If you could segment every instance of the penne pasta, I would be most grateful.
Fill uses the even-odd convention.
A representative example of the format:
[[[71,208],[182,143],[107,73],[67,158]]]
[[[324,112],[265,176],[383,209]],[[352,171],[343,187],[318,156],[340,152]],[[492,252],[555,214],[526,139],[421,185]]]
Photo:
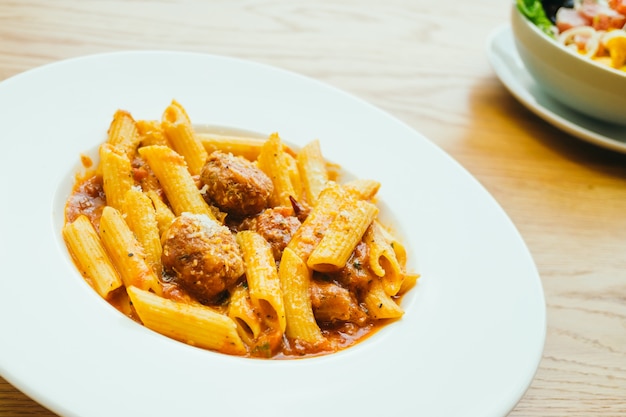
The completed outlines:
[[[191,345],[234,355],[244,355],[247,351],[237,331],[237,327],[234,321],[227,316],[217,312],[210,308],[199,304],[193,304],[173,301],[130,285],[127,290],[134,308],[143,324],[150,329],[156,332]]]
[[[398,295],[402,295],[404,294],[416,285],[417,282],[421,275],[417,273],[407,273],[405,272],[403,281],[399,291],[398,290]]]
[[[281,286],[283,291],[286,321],[286,334],[288,338],[305,342],[313,346],[324,343],[325,339],[322,334],[313,314],[309,289],[311,277],[311,272],[308,268],[303,260],[293,251],[289,248],[285,248],[279,269],[279,275]]]
[[[280,206],[291,207],[291,202],[289,197],[298,198],[292,182],[292,174],[293,170],[288,159],[285,155],[287,155],[284,151],[282,142],[277,133],[273,133],[264,144],[257,160],[259,168],[271,179],[275,189],[270,197],[270,204],[273,206]]]
[[[301,182],[300,173],[298,169],[296,158],[289,153],[283,152],[283,157],[287,171],[289,175],[289,179],[293,189],[293,194],[291,195],[295,200],[299,201],[303,194],[303,187]],[[290,202],[292,201],[288,198]]]
[[[172,123],[182,123],[190,125],[191,124],[191,120],[187,112],[184,107],[177,100],[172,100],[170,104],[165,109],[162,116],[162,121],[166,121]]]
[[[132,116],[129,112],[122,110],[117,110],[114,115],[108,131],[108,135],[107,142],[115,148],[126,155],[130,161],[136,153],[137,146],[139,145],[140,139],[136,126],[136,123]]]
[[[103,181],[103,187],[106,198],[107,205],[115,208],[121,211],[123,204],[123,200],[127,191],[131,189],[134,184],[131,163],[126,154],[120,153],[111,144],[103,144],[100,148],[100,168]]]
[[[160,236],[156,214],[152,201],[147,195],[137,188],[131,188],[125,195],[123,206],[123,211],[126,222],[134,234],[144,250],[146,255],[146,260],[156,274],[160,276],[162,268],[161,263],[161,258],[162,250]]]
[[[248,288],[244,286],[237,286],[231,294],[227,315],[237,324],[237,329],[238,333],[247,346],[252,346],[262,333],[262,321],[254,308],[250,299]]]
[[[79,215],[74,222],[66,224],[63,229],[63,236],[68,249],[81,273],[102,298],[108,298],[111,293],[122,286],[122,281],[119,275],[116,271],[104,248],[96,231],[89,220],[85,215]]]
[[[139,148],[140,155],[145,158],[162,186],[175,215],[179,216],[184,212],[199,214],[204,214],[215,220],[214,215],[210,208],[203,198],[186,166],[185,159],[169,147],[155,145]]]
[[[326,185],[329,180],[328,173],[326,167],[326,162],[322,155],[319,140],[313,140],[303,147],[297,155],[297,165],[300,175],[302,186],[307,202],[312,206],[316,203],[319,195]]]
[[[289,242],[287,247],[294,251],[299,257],[306,261],[314,249],[322,238],[328,227],[337,215],[339,207],[344,200],[345,196],[345,192],[336,182],[329,182],[326,187],[320,194],[318,201],[302,224],[296,231]]]
[[[147,262],[145,252],[124,220],[120,212],[114,208],[108,206],[103,209],[100,225],[99,234],[104,247],[109,255],[113,264],[119,272],[123,282],[127,289],[132,285],[144,290],[149,290],[157,294],[162,292],[160,283],[156,274]]]
[[[167,138],[160,122],[156,120],[137,120],[136,125],[140,138],[140,142],[141,146],[160,145],[167,146],[171,146]]]
[[[174,100],[166,109],[163,115],[162,128],[169,142],[174,150],[184,158],[187,164],[189,171],[192,175],[199,175],[207,159],[208,154],[202,143],[197,138],[189,117],[183,107]]]
[[[242,231],[237,234],[237,241],[241,249],[245,265],[245,272],[251,301],[270,327],[279,329],[281,333],[285,331],[286,323],[284,306],[279,277],[271,247],[262,236],[253,231]]]
[[[399,243],[395,242],[392,236],[386,231],[382,227],[379,223],[375,221],[371,225],[366,232],[363,240],[368,246],[369,252],[369,266],[373,273],[379,277],[383,277],[383,285],[387,294],[392,296],[398,294],[402,285],[404,278],[404,249]],[[395,252],[398,251],[399,256]]]
[[[361,241],[363,235],[378,213],[378,209],[375,205],[363,200],[346,199],[322,238],[308,258],[307,264],[311,269],[322,272],[336,271],[345,265],[357,244]]]
[[[165,121],[162,125],[167,138],[176,152],[183,156],[187,164],[189,171],[192,175],[199,175],[207,159],[208,155],[202,143],[198,141],[191,125],[180,123],[172,123]]]
[[[344,189],[350,194],[358,199],[372,201],[378,192],[381,185],[378,181],[366,179],[357,179],[343,184]]]
[[[176,216],[169,207],[159,196],[156,191],[151,190],[146,193],[151,200],[153,204],[155,211],[155,215],[157,222],[160,236],[167,230],[172,222]]]
[[[395,301],[385,290],[381,279],[374,279],[371,283],[369,288],[363,299],[365,305],[369,316],[373,319],[377,320],[384,319],[395,319],[400,317],[405,313],[402,309]]]
[[[208,133],[197,132],[196,136],[200,141],[207,152],[209,154],[217,150],[232,154],[237,156],[241,156],[251,161],[256,161],[265,142],[265,139],[261,139]]]

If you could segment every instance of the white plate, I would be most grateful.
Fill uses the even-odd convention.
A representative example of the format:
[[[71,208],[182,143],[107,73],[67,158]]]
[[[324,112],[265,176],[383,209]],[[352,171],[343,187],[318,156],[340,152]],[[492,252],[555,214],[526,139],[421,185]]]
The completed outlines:
[[[541,89],[525,68],[517,52],[510,26],[506,25],[495,30],[488,39],[487,52],[488,58],[496,74],[511,94],[533,113],[560,129],[578,138],[588,142],[617,152],[626,153],[626,127],[613,125],[587,117],[570,109],[551,98]]]
[[[541,357],[545,335],[545,306],[540,279],[524,242],[505,213],[473,177],[426,138],[379,109],[324,84],[282,70],[235,59],[189,53],[129,52],[84,57],[37,68],[0,83],[0,114],[2,130],[0,160],[0,265],[0,374],[35,399],[59,414],[83,416],[139,415],[162,416],[207,414],[237,416],[261,415],[284,416],[354,415],[503,416],[511,410],[530,384]],[[366,341],[343,352],[319,358],[285,361],[267,361],[233,357],[194,348],[151,332],[118,313],[85,284],[69,258],[60,236],[64,204],[81,153],[92,150],[102,141],[115,109],[128,109],[137,119],[158,118],[173,97],[185,106],[194,122],[235,127],[263,133],[279,132],[284,139],[298,145],[319,137],[324,154],[356,176],[381,180],[381,198],[404,236],[414,267],[424,276],[403,302],[406,316]]]

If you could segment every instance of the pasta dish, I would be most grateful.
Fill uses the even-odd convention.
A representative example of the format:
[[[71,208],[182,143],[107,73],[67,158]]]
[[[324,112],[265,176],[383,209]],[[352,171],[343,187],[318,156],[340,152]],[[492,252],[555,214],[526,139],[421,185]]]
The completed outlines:
[[[77,175],[73,190],[67,201],[63,237],[74,262],[84,279],[97,293],[124,314],[153,331],[194,346],[223,353],[248,357],[282,359],[314,356],[335,352],[363,340],[382,326],[403,316],[400,298],[415,285],[419,275],[407,270],[407,250],[380,220],[376,197],[381,184],[374,180],[359,179],[341,183],[336,167],[324,159],[318,139],[295,151],[274,132],[266,140],[196,132],[184,107],[174,99],[165,109],[160,120],[135,120],[127,110],[115,111],[104,143],[100,144],[97,164],[83,156],[86,172]]]

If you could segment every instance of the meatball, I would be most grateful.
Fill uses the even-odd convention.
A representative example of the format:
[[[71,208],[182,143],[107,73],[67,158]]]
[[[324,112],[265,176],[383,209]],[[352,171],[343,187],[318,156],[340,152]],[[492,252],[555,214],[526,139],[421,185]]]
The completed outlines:
[[[293,214],[293,209],[285,207],[277,207],[275,208],[267,209],[257,216],[244,223],[243,227],[255,231],[265,238],[272,248],[273,255],[276,260],[280,260],[283,251],[291,239],[296,230],[300,227],[301,223]]]
[[[315,317],[318,322],[330,323],[345,322],[353,322],[361,326],[365,324],[367,320],[367,315],[361,307],[355,297],[346,289],[333,282],[327,282],[312,280],[310,286],[312,307]]]
[[[163,248],[162,261],[166,273],[172,276],[173,280],[193,297],[205,304],[214,302],[222,292],[237,281],[244,274],[244,265],[242,255],[234,236],[227,227],[221,225],[205,215],[184,213],[173,221],[169,228],[164,233],[162,239]]]
[[[273,184],[270,178],[251,162],[244,158],[220,151],[214,151],[209,156],[200,176],[200,184],[206,192],[206,197],[221,210],[234,216],[239,217],[251,216],[260,212],[268,205],[268,201],[273,189]]]

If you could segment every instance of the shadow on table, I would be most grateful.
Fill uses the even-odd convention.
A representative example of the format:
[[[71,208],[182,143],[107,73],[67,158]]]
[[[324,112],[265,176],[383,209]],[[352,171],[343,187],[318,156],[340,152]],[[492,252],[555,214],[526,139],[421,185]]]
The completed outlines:
[[[574,163],[584,165],[589,168],[608,175],[621,178],[626,178],[626,154],[598,146],[587,142],[557,128],[542,119],[533,113],[516,100],[494,76],[480,80],[470,92],[469,103],[470,111],[476,112],[479,108],[482,114],[475,114],[474,121],[478,118],[493,117],[510,120],[512,124],[520,130],[520,134],[536,142],[535,146],[543,148],[543,152],[548,152],[559,155]],[[516,148],[512,143],[511,148]]]

